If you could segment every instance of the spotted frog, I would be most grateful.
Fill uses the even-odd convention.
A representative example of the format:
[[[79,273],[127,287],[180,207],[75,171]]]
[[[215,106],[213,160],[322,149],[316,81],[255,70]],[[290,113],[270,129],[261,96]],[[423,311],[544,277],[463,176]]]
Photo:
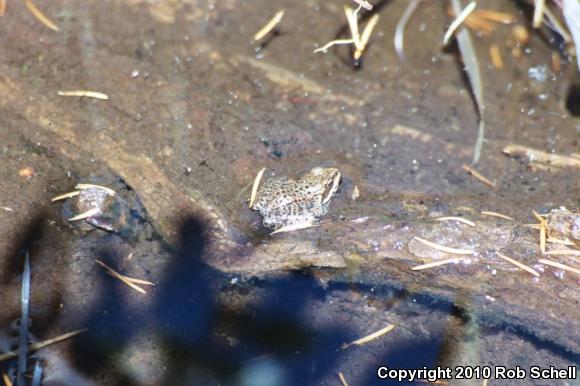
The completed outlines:
[[[263,225],[276,231],[285,228],[302,228],[314,225],[319,218],[327,213],[331,198],[337,190],[340,182],[341,174],[337,168],[328,168],[316,167],[296,181],[285,177],[279,178],[271,178],[258,189],[252,209],[259,211],[263,218]]]

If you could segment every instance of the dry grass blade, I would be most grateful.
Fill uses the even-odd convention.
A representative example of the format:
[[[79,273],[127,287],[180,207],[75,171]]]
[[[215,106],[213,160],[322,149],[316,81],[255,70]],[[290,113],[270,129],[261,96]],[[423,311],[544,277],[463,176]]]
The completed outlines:
[[[561,249],[557,250],[553,250],[547,251],[543,254],[548,255],[559,255],[576,256],[580,256],[580,250],[564,249]]]
[[[484,176],[478,171],[472,167],[466,164],[462,165],[463,170],[464,170],[471,175],[482,182],[486,185],[492,188],[496,187],[495,181],[490,180]]]
[[[476,224],[475,223],[471,221],[461,217],[448,216],[446,217],[442,217],[435,219],[438,221],[457,221],[470,226],[476,226]]]
[[[341,348],[345,349],[353,345],[362,345],[374,340],[388,333],[389,332],[394,329],[395,325],[393,324],[389,324],[389,325],[375,332],[364,337],[347,344],[343,344]]]
[[[274,235],[280,233],[290,232],[298,230],[310,228],[319,226],[320,225],[310,222],[306,222],[306,223],[291,225],[287,225],[289,226],[282,227],[270,233],[270,235]]]
[[[99,208],[93,208],[89,210],[78,215],[68,219],[68,221],[77,221],[85,219],[93,216],[101,212]]]
[[[546,7],[545,2],[545,0],[535,0],[534,12],[533,17],[533,27],[535,28],[539,28],[542,24],[544,12]]]
[[[416,10],[418,6],[422,0],[411,0],[408,4],[406,8],[398,22],[395,30],[394,39],[394,43],[395,49],[400,61],[404,62],[406,59],[404,52],[404,36],[406,27],[412,16]]]
[[[8,375],[4,373],[2,375],[5,386],[13,386],[13,385]]]
[[[557,262],[545,259],[539,259],[538,261],[543,264],[568,271],[580,275],[580,269],[574,268],[564,264]]]
[[[458,16],[454,20],[449,27],[446,32],[443,39],[443,44],[446,45],[448,44],[450,39],[454,33],[461,25],[465,20],[474,10],[477,5],[475,1],[470,2],[464,9],[459,12],[455,11]]]
[[[50,29],[55,31],[59,31],[59,29],[57,25],[53,22],[46,16],[29,0],[25,0],[25,3],[30,12],[43,24]]]
[[[541,275],[538,272],[522,263],[497,251],[496,250],[496,254],[501,258],[518,267],[519,268],[524,270],[538,277]]]
[[[489,216],[500,218],[507,220],[513,221],[515,220],[511,217],[497,212],[489,211],[482,211],[480,212],[482,215]]]
[[[448,247],[437,244],[419,237],[414,237],[414,239],[422,243],[423,244],[438,250],[452,254],[467,255],[471,255],[475,254],[475,251],[471,250],[467,250]]]
[[[256,41],[260,40],[270,33],[277,25],[281,20],[284,15],[285,11],[284,10],[280,10],[254,35],[254,40]]]
[[[249,205],[250,208],[252,208],[254,203],[259,186],[261,180],[266,169],[267,168],[262,168],[258,173],[255,178],[252,187],[250,200]]]
[[[12,208],[3,206],[4,207],[0,207],[3,210],[9,212],[14,212],[14,210]]]
[[[0,16],[3,16],[5,14],[6,8],[6,0],[0,0]]]
[[[476,102],[479,115],[479,122],[476,142],[474,148],[473,164],[478,163],[481,155],[485,134],[485,126],[484,111],[485,109],[483,97],[483,89],[478,60],[475,51],[470,35],[466,28],[456,34],[457,41],[467,76],[468,77],[472,92]],[[461,4],[459,0],[451,0],[452,9],[458,15],[461,11]]]
[[[76,90],[72,91],[58,91],[58,95],[61,96],[87,97],[89,97],[103,100],[107,100],[109,99],[108,95],[99,92],[84,90]]]
[[[411,270],[415,271],[427,269],[436,267],[449,264],[462,262],[461,261],[464,259],[460,258],[450,258],[452,259],[447,259],[429,263],[424,264],[417,266],[411,268]]]
[[[82,183],[80,183],[75,186],[76,189],[84,190],[89,189],[96,189],[105,190],[109,195],[113,196],[117,193],[112,189],[101,185]]]
[[[547,229],[547,225],[546,220],[542,217],[536,212],[532,211],[534,215],[539,222],[540,228],[540,249],[543,255],[546,251]]]
[[[37,351],[41,349],[56,343],[66,340],[79,334],[83,332],[87,331],[87,329],[80,329],[49,339],[40,342],[34,343],[28,346],[28,351],[31,352]],[[19,353],[12,351],[0,354],[0,362],[16,358]]]
[[[80,191],[74,191],[67,193],[55,197],[50,201],[54,202],[69,198],[71,198],[79,195],[80,193]]]
[[[116,271],[103,262],[99,260],[95,259],[98,264],[105,268],[110,275],[118,279],[125,284],[132,288],[141,293],[146,294],[145,290],[136,284],[149,285],[154,285],[156,284],[144,280],[132,278],[121,274]]]
[[[349,386],[348,381],[347,383],[346,379],[342,373],[343,372],[338,372],[338,377],[342,385],[343,386]]]

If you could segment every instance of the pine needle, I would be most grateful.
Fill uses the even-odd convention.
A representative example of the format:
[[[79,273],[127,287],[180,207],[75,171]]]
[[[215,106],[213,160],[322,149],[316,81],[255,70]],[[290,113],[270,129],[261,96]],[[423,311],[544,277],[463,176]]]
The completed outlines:
[[[580,275],[580,269],[577,269],[561,263],[545,259],[539,259],[538,261],[543,264],[562,269]]]
[[[499,257],[520,268],[538,277],[541,275],[536,271],[528,266],[527,266],[520,262],[497,251],[496,252],[496,253]]]
[[[461,217],[448,216],[446,217],[442,217],[435,219],[438,221],[457,221],[470,226],[476,226],[476,224],[475,223],[471,221]]]
[[[419,237],[414,237],[414,239],[422,243],[423,244],[438,250],[448,253],[452,254],[467,255],[471,255],[475,254],[475,251],[471,250],[460,249],[448,247],[434,243],[430,241],[423,239]]]
[[[29,0],[25,0],[25,4],[26,6],[33,15],[43,24],[50,29],[55,31],[59,31],[59,29],[57,25],[53,22],[46,16]]]
[[[394,329],[395,325],[393,324],[389,324],[389,325],[375,332],[364,337],[347,344],[343,344],[341,348],[345,349],[353,345],[362,345],[374,340],[386,334],[392,330]]]
[[[76,90],[72,91],[58,91],[58,95],[61,96],[87,97],[99,99],[103,100],[107,100],[110,98],[106,94],[94,91],[82,90]]]
[[[464,260],[465,259],[459,258],[449,258],[451,259],[447,259],[429,263],[424,264],[417,266],[411,268],[411,270],[416,271],[428,269],[440,266],[454,263],[456,264]]]
[[[284,15],[285,11],[284,10],[280,10],[254,35],[254,40],[256,41],[260,40],[270,33],[276,26],[281,20]]]
[[[83,332],[87,331],[87,329],[82,329],[73,331],[56,337],[32,344],[28,346],[28,352],[32,352],[37,351],[48,346],[65,340],[75,336]],[[0,354],[0,362],[16,358],[19,353],[12,351]]]

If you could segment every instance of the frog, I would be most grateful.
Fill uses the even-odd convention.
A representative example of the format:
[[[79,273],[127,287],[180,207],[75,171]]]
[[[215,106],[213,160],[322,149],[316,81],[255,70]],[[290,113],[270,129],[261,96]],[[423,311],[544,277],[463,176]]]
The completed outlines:
[[[339,170],[335,168],[315,167],[296,181],[286,177],[271,178],[259,187],[251,209],[259,211],[263,218],[263,226],[278,231],[285,229],[301,229],[316,225],[319,219],[328,212],[331,199],[338,189],[342,175]]]

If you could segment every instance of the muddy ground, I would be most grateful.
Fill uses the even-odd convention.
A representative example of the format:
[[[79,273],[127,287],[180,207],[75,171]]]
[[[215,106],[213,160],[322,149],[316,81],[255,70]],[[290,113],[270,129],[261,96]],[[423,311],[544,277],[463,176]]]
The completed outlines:
[[[523,225],[536,222],[531,210],[543,213],[562,206],[579,210],[580,169],[575,162],[580,149],[580,120],[571,113],[578,101],[567,94],[578,78],[577,66],[563,57],[560,70],[553,67],[549,32],[533,33],[520,59],[511,56],[511,26],[498,26],[491,37],[474,37],[483,77],[487,123],[486,140],[477,170],[496,182],[492,189],[461,169],[472,160],[477,127],[477,113],[454,49],[441,50],[441,39],[449,20],[442,2],[423,2],[406,31],[406,63],[400,62],[392,47],[393,33],[406,1],[381,2],[375,9],[381,16],[360,68],[353,68],[347,46],[313,55],[313,49],[346,33],[343,3],[336,1],[83,1],[50,1],[37,4],[60,28],[58,32],[45,28],[21,2],[10,2],[0,21],[0,264],[2,349],[10,347],[11,323],[20,316],[20,285],[23,250],[30,250],[32,262],[31,332],[40,340],[79,328],[89,328],[84,334],[37,353],[45,370],[45,384],[129,384],[339,385],[338,371],[353,385],[390,384],[375,377],[377,366],[416,368],[465,364],[515,367],[576,365],[580,362],[578,276],[539,265],[538,232]],[[284,175],[297,177],[318,165],[341,169],[343,182],[321,227],[270,237],[258,214],[247,207],[250,185],[260,168],[267,168],[266,177]],[[128,220],[109,232],[67,222],[75,207],[50,200],[82,181],[111,187],[131,210]],[[413,242],[414,235],[478,251],[472,263],[414,273],[410,267],[451,256],[424,251]],[[568,167],[504,154],[503,149],[512,143],[567,157]],[[99,258],[123,273],[157,283],[143,296],[108,276],[94,259]],[[286,11],[278,33],[263,48],[251,41],[255,31],[282,7]],[[393,323],[397,327],[388,335],[366,345],[340,350],[341,345]],[[511,13],[526,26],[530,10],[522,3],[493,1],[485,6]],[[500,249],[542,272],[538,279],[499,260],[493,252]],[[58,96],[56,91],[82,89],[106,93],[109,100]],[[434,223],[433,218],[456,215],[470,218],[479,225],[472,231],[460,224]],[[500,45],[506,67],[495,69],[487,52],[492,42]],[[510,215],[514,222],[480,215],[483,209]],[[578,381],[527,381],[521,383],[577,385]],[[578,267],[577,258],[562,256],[557,260]],[[482,380],[452,380],[450,384],[482,384]],[[488,385],[515,383],[492,379]]]

